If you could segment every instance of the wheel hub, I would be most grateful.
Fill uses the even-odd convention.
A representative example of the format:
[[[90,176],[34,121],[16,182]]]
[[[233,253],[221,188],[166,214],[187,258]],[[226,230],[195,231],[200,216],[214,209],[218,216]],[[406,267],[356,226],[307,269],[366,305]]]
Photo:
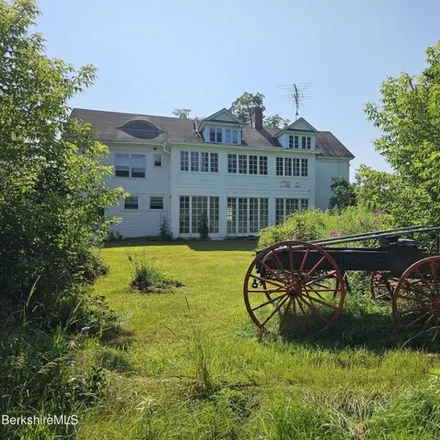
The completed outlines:
[[[301,296],[302,292],[301,285],[300,283],[294,283],[287,286],[287,295],[291,297],[292,298],[296,298],[300,296]]]

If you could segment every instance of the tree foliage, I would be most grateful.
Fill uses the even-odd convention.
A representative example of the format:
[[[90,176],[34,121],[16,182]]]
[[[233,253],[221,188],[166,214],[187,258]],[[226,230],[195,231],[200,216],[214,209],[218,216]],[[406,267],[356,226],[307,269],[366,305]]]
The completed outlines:
[[[191,112],[191,109],[187,109],[185,108],[179,109],[175,108],[172,113],[179,118],[184,119],[188,119]]]
[[[0,1],[0,237],[0,294],[18,300],[28,295],[34,286],[35,295],[49,307],[64,295],[69,295],[82,280],[92,257],[93,247],[99,244],[106,232],[110,220],[104,217],[104,209],[117,202],[122,193],[121,189],[109,190],[104,178],[111,173],[111,168],[99,164],[109,149],[93,139],[92,128],[69,116],[68,100],[92,84],[97,70],[90,65],[77,70],[62,60],[52,60],[45,56],[42,35],[28,33],[39,13],[34,1],[17,0],[10,2]]]
[[[427,67],[419,76],[411,76],[404,72],[397,78],[389,78],[383,82],[381,89],[381,104],[367,104],[365,110],[368,118],[382,131],[383,135],[375,141],[374,145],[376,150],[380,152],[396,171],[396,176],[391,179],[393,185],[402,184],[402,192],[408,197],[404,199],[418,205],[418,201],[421,197],[425,206],[429,211],[429,222],[440,223],[440,86],[440,41],[435,46],[427,49]],[[385,176],[373,176],[378,179]]]
[[[263,112],[265,109],[263,102],[265,96],[258,92],[254,94],[246,92],[233,102],[230,109],[231,113],[239,119],[243,124],[247,125],[251,125],[252,121],[252,113],[255,107],[261,107]]]
[[[344,177],[340,176],[332,179],[331,189],[332,191],[332,195],[330,199],[329,208],[341,211],[347,207],[356,205],[356,196],[355,189],[354,185],[349,183]]]
[[[291,121],[287,119],[282,118],[278,113],[274,115],[267,117],[264,118],[264,125],[270,127],[284,129],[282,128],[286,128],[290,125]]]

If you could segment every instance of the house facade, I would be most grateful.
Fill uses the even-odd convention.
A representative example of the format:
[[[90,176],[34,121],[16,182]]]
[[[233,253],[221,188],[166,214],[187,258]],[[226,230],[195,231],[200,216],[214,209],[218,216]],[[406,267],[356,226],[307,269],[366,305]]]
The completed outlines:
[[[122,218],[122,222],[112,228],[123,237],[152,236],[159,235],[161,222],[164,217],[170,226],[173,237],[198,237],[202,217],[207,219],[211,238],[257,235],[261,229],[279,222],[286,216],[295,211],[314,207],[327,209],[331,195],[331,178],[341,176],[349,180],[349,162],[355,156],[330,132],[317,130],[302,117],[284,129],[264,127],[261,109],[255,108],[251,126],[245,126],[225,108],[206,118],[199,120],[109,112],[74,108],[72,116],[94,126],[96,139],[106,144],[111,150],[104,163],[114,166],[114,174],[109,180],[110,187],[123,187],[130,195],[107,213]]]

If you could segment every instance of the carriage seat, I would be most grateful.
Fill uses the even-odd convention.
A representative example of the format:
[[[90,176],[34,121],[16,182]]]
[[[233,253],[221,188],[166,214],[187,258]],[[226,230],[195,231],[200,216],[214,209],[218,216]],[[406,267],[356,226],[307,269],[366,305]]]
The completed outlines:
[[[399,246],[408,247],[416,247],[416,241],[412,239],[400,238],[399,238],[397,242],[398,247]]]

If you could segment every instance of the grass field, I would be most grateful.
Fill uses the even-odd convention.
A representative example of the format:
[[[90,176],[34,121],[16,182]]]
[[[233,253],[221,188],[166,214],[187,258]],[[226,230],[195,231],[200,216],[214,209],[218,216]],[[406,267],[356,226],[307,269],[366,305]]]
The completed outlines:
[[[86,355],[108,369],[109,385],[106,398],[83,417],[79,426],[79,439],[284,439],[440,439],[440,356],[433,351],[417,349],[404,344],[405,339],[394,330],[389,306],[373,304],[365,294],[354,292],[348,296],[344,313],[337,325],[322,336],[309,336],[293,340],[260,337],[245,310],[242,295],[242,282],[256,244],[252,241],[150,243],[121,241],[107,246],[103,251],[103,257],[110,266],[110,273],[97,281],[95,292],[108,298],[110,305],[122,316],[124,333],[104,345],[93,341],[87,346]],[[128,257],[151,259],[169,275],[186,285],[173,292],[156,294],[142,294],[130,289],[131,267]]]

